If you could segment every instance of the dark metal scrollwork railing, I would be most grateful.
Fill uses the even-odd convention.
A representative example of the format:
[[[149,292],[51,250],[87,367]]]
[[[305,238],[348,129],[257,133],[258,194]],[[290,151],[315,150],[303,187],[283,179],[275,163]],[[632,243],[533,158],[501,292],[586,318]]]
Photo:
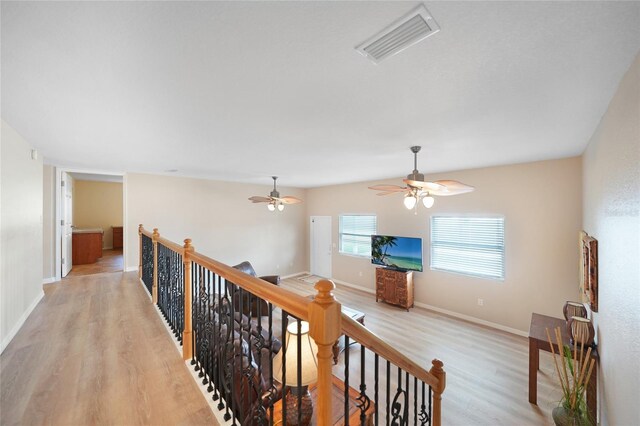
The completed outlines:
[[[181,254],[173,250],[161,243],[157,243],[158,257],[158,266],[157,303],[160,310],[167,321],[178,341],[182,344],[182,333],[184,329],[184,280],[183,259]]]
[[[301,320],[226,279],[206,267],[191,261],[192,323],[192,353],[191,364],[214,401],[226,420],[238,425],[263,425],[286,424],[286,405],[278,402],[282,397],[283,388],[280,382],[286,382],[286,370],[296,369],[297,365],[273,364],[279,351],[286,355],[286,341],[280,337],[285,335],[284,325],[293,322],[300,324]],[[282,370],[279,383],[274,377],[274,370]],[[281,315],[274,316],[274,311],[279,311]],[[300,409],[298,416],[303,417]],[[284,327],[277,327],[278,322]]]
[[[153,281],[154,269],[154,262],[153,243],[152,238],[144,234],[141,234],[141,279],[150,296],[152,293]]]
[[[394,426],[407,425],[434,425],[433,401],[434,393],[433,385],[441,386],[442,381],[436,381],[431,373],[441,373],[442,363],[435,359],[430,373],[411,365],[398,366],[390,359],[403,359],[396,356],[395,350],[386,345],[380,345],[375,341],[361,339],[361,336],[372,335],[364,327],[343,314],[344,350],[344,367],[340,375],[346,386],[360,390],[356,400],[357,409],[360,414],[358,425],[381,424]],[[349,414],[354,409],[345,402],[344,407],[345,426],[349,424]],[[359,357],[352,361],[349,353],[354,350],[359,352]],[[420,372],[420,377],[409,373],[408,369]],[[358,339],[349,338],[352,330]],[[345,390],[344,401],[348,400],[348,391]],[[350,344],[358,343],[351,351]]]
[[[377,425],[441,425],[441,398],[445,385],[445,375],[440,360],[434,360],[428,372],[344,313],[332,293],[335,284],[323,279],[313,286],[317,291],[313,298],[306,298],[230,267],[196,252],[188,238],[183,247],[161,237],[156,228],[152,234],[139,225],[140,242],[139,277],[182,346],[183,358],[189,362],[224,420],[234,425],[270,425],[305,424],[310,416],[302,363],[302,348],[313,348],[310,353],[316,354],[317,378],[309,381],[308,389],[313,395],[316,424],[334,424],[332,419],[341,418],[340,424]],[[342,333],[345,347],[342,365],[332,367],[336,341]],[[341,412],[336,413],[338,395],[342,405]]]

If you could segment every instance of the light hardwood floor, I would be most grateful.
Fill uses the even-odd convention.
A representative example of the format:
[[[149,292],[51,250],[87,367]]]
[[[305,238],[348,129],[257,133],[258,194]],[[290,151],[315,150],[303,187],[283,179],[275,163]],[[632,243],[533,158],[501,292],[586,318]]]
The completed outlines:
[[[68,278],[59,283],[45,286],[45,296],[19,332],[0,357],[0,425],[52,424],[56,425],[218,425],[205,400],[193,380],[144,290],[138,282],[136,273],[108,273]]]
[[[79,265],[73,265],[72,269],[68,275],[70,277],[95,274],[109,272],[118,272],[123,270],[123,249],[110,249],[108,250],[103,250],[103,255],[96,263]]]
[[[109,273],[69,278],[60,283],[46,286],[45,297],[0,358],[0,424],[43,424],[61,425],[109,424],[126,425],[149,424],[217,424],[134,273]],[[528,339],[417,308],[406,311],[376,301],[373,295],[338,285],[335,295],[342,303],[365,313],[366,326],[429,369],[433,357],[443,360],[447,374],[447,386],[443,399],[443,425],[537,425],[552,424],[549,414],[561,394],[555,382],[551,357],[541,352],[537,406],[527,403]],[[314,294],[313,284],[287,278],[280,285],[302,295]],[[358,368],[358,345],[350,346],[352,371]],[[340,376],[344,353],[334,371]]]
[[[553,424],[550,414],[561,396],[550,354],[540,352],[540,370],[538,374],[538,406],[528,403],[528,340],[524,337],[514,335],[454,318],[421,308],[413,308],[409,311],[383,303],[375,303],[375,295],[338,285],[335,293],[338,300],[343,304],[365,313],[365,325],[372,331],[395,346],[411,358],[429,369],[433,358],[442,360],[447,373],[446,388],[443,397],[443,425],[540,425]],[[282,286],[302,295],[314,294],[313,284],[291,278],[282,281]],[[359,367],[358,363],[359,345],[350,346],[350,375],[358,378]],[[344,353],[340,355],[339,364],[334,369],[334,374],[340,375],[343,368]],[[371,373],[371,368],[367,360],[367,378]]]

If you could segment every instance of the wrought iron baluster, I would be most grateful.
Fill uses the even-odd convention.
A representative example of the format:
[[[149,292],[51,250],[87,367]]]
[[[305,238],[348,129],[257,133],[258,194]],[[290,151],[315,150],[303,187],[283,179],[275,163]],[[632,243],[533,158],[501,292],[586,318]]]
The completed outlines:
[[[418,401],[418,380],[415,376],[414,379],[414,408],[413,412],[414,422],[414,426],[417,426],[418,416],[418,405],[417,407]]]
[[[286,331],[287,319],[288,315],[286,311],[282,310],[281,326],[282,346],[281,350],[282,352],[282,378],[281,382],[283,391],[282,392],[282,425],[286,426],[287,407],[286,403],[286,398],[287,386],[285,385],[286,381],[286,356],[287,346]]]
[[[360,410],[360,422],[361,426],[365,426],[366,422],[366,413],[370,407],[371,403],[369,398],[366,394],[366,380],[365,376],[366,358],[366,349],[364,345],[360,345],[361,349],[361,363],[360,367],[361,371],[361,376],[360,393],[357,399],[358,404],[357,405]]]
[[[430,413],[427,413],[425,405],[425,384],[423,381],[421,384],[421,407],[419,417],[421,426],[425,425],[430,424]]]
[[[386,379],[386,424],[389,425],[390,423],[390,412],[391,414],[390,405],[390,368],[391,364],[389,360],[387,360]]]
[[[379,355],[376,353],[374,353],[374,402],[376,408],[374,412],[374,420],[375,426],[378,426],[379,422],[379,363]]]
[[[409,418],[410,390],[409,373],[405,371],[405,392],[406,390],[404,409],[404,424],[408,425],[409,423]]]
[[[213,343],[213,328],[214,315],[213,308],[210,304],[211,296],[213,294],[212,289],[212,272],[208,270],[205,272],[207,292],[207,311],[205,327],[206,338],[208,342],[208,349],[205,355],[205,373],[202,384],[208,384],[207,391],[210,392],[214,389],[211,384],[211,374],[213,361],[212,356],[215,347]]]
[[[231,301],[230,306],[231,314],[229,320],[229,328],[231,331],[230,340],[231,338],[231,350],[232,354],[231,361],[231,390],[229,398],[231,399],[231,408],[232,424],[236,425],[236,412],[237,414],[236,399],[234,393],[236,386],[235,380],[236,364],[236,357],[237,353],[235,341],[235,302],[234,304],[236,289],[235,284],[229,282],[231,295]]]
[[[274,385],[273,376],[273,317],[272,313],[273,309],[273,306],[269,301],[268,306],[268,335],[269,347],[270,353],[268,362],[270,363],[269,374],[269,395],[268,399],[269,415],[269,424],[273,425],[274,421],[273,419],[274,413],[273,406],[276,394],[276,390]],[[281,393],[284,395],[284,385]]]
[[[200,266],[195,263],[196,262],[191,262],[192,271],[191,280],[191,292],[192,296],[191,307],[191,315],[192,331],[191,335],[192,343],[192,358],[190,364],[195,366],[196,340],[196,333],[197,327],[196,323],[197,311],[197,303],[198,299],[196,291],[196,284]]]
[[[297,370],[297,386],[298,390],[297,395],[297,423],[298,425],[302,424],[302,392],[300,391],[302,387],[302,341],[301,320],[297,318],[297,352],[296,356],[297,364],[296,368]]]
[[[211,352],[212,366],[212,370],[210,378],[210,383],[213,383],[213,391],[212,400],[216,401],[220,398],[219,391],[219,360],[217,355],[220,347],[218,330],[220,321],[219,306],[216,306],[216,297],[220,292],[220,278],[217,274],[207,270],[207,272],[212,274],[213,280],[213,289],[210,297],[209,298],[211,305],[213,320],[212,326],[213,338],[213,346]]]
[[[344,388],[344,416],[345,426],[349,426],[349,357],[349,340],[350,342],[349,336],[345,334],[344,337],[345,342],[344,361],[345,359],[344,380],[345,385]]]
[[[429,386],[428,405],[428,424],[431,425],[432,423],[432,390],[431,386]]]
[[[406,391],[402,389],[402,370],[397,366],[397,390],[392,403],[392,418],[391,425],[396,426],[405,425],[407,421],[406,416],[406,407],[407,403],[406,399],[407,395]]]

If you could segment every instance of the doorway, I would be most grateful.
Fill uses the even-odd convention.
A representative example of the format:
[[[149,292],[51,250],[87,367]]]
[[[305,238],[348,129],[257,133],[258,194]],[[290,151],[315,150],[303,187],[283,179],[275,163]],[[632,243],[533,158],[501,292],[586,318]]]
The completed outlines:
[[[122,272],[124,268],[124,177],[118,174],[107,174],[70,170],[58,170],[57,179],[56,197],[59,207],[57,211],[57,238],[58,243],[56,252],[57,278],[112,272]]]
[[[331,216],[310,216],[310,274],[325,278],[331,278],[332,274],[332,239]]]

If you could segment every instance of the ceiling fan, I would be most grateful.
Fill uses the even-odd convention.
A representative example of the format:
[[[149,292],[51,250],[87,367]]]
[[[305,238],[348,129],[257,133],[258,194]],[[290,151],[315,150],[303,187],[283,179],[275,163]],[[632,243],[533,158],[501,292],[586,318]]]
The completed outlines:
[[[432,207],[435,201],[433,196],[449,196],[472,192],[475,188],[460,182],[452,180],[425,181],[424,174],[419,173],[417,169],[417,155],[421,148],[420,146],[414,146],[410,148],[414,155],[414,170],[402,181],[408,186],[388,185],[385,184],[370,186],[369,189],[380,191],[377,195],[382,196],[398,193],[405,193],[404,204],[407,209],[411,209],[416,207],[419,200],[422,200],[423,204],[426,208]]]
[[[268,197],[258,196],[253,196],[248,199],[254,203],[268,203],[267,207],[269,211],[275,211],[276,209],[283,212],[285,204],[293,204],[300,203],[303,201],[293,196],[288,196],[280,197],[280,195],[276,188],[276,180],[279,178],[276,176],[272,176],[274,186]]]

